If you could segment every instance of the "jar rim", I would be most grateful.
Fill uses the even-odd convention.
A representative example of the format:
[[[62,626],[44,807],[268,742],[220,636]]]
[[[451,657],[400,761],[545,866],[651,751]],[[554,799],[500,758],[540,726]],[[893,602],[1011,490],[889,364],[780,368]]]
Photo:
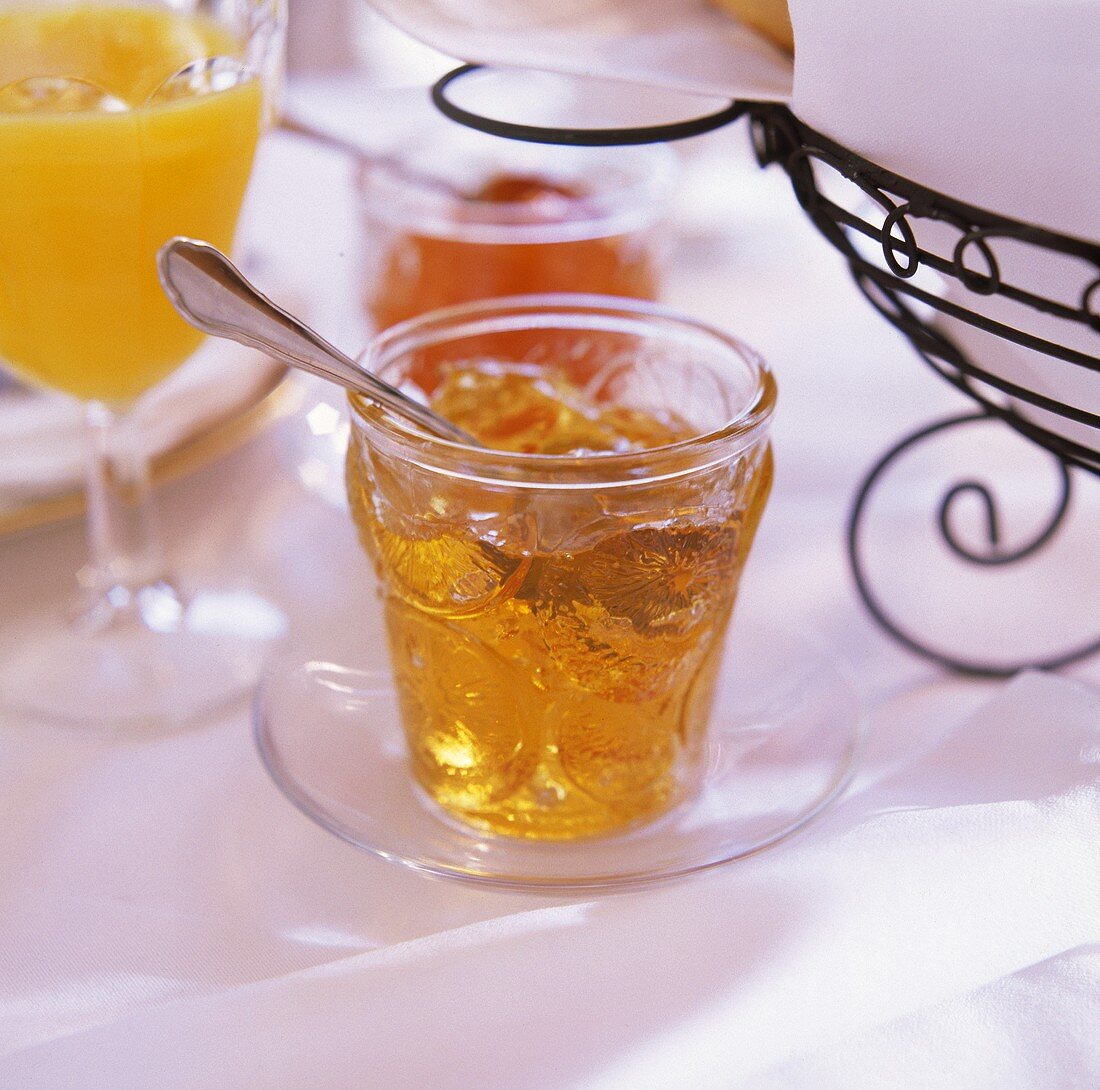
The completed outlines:
[[[436,310],[393,326],[376,336],[360,359],[367,369],[378,374],[410,352],[462,336],[537,328],[599,330],[643,335],[674,332],[680,339],[738,363],[752,379],[752,387],[738,411],[718,427],[665,445],[638,451],[559,454],[512,452],[479,447],[433,436],[376,407],[360,394],[349,394],[353,425],[365,431],[370,441],[386,446],[415,465],[441,473],[518,487],[557,489],[625,486],[686,475],[728,460],[764,438],[774,411],[777,393],[772,371],[758,353],[738,339],[705,322],[657,303],[620,297],[574,294],[542,294],[482,300]]]
[[[548,216],[543,208],[531,201],[485,201],[464,199],[428,182],[432,179],[402,169],[399,155],[384,155],[363,163],[356,173],[356,186],[361,209],[366,217],[397,229],[436,238],[484,244],[546,244],[610,237],[639,230],[656,220],[672,193],[677,172],[675,154],[667,147],[630,148],[627,156],[613,160],[621,183],[597,188],[571,200],[565,213]],[[530,174],[538,171],[501,161],[499,173]],[[570,175],[550,177],[550,182],[569,182]]]

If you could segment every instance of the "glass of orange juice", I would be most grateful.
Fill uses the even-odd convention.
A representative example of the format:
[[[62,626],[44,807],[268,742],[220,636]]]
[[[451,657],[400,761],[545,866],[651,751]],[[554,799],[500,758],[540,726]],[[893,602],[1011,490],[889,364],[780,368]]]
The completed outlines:
[[[77,397],[85,404],[90,456],[87,484],[91,600],[75,624],[24,633],[2,679],[7,700],[53,718],[86,722],[186,718],[238,690],[255,668],[255,642],[278,623],[268,607],[245,596],[183,598],[166,580],[152,526],[147,456],[126,415],[134,400],[186,360],[202,338],[173,312],[157,283],[155,254],[171,235],[193,235],[230,247],[271,91],[278,77],[285,21],[284,0],[0,0],[0,311],[0,358],[24,380]]]

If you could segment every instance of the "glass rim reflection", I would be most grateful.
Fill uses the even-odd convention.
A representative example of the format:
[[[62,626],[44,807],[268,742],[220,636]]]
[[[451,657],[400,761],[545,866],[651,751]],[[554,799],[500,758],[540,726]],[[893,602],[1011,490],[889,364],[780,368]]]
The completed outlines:
[[[281,77],[269,71],[281,56],[281,44],[287,18],[288,0],[234,0],[223,9],[219,0],[38,0],[0,0],[0,14],[85,8],[136,10],[164,10],[203,17],[215,26],[229,28],[238,25],[239,50],[229,54],[196,55],[137,100],[121,100],[104,87],[80,77],[60,76],[55,73],[27,76],[0,84],[0,92],[39,82],[53,81],[85,85],[118,102],[106,110],[124,122],[138,115],[181,108],[181,103],[173,96],[163,94],[182,76],[211,78],[213,92],[223,92],[253,80],[267,80],[265,98],[274,96]],[[89,118],[102,123],[103,110],[59,110],[54,118],[69,125],[85,112]],[[23,117],[23,112],[7,110],[0,104],[0,118],[9,121]],[[51,115],[35,111],[34,118],[37,123],[49,122]],[[265,104],[265,124],[270,123],[269,106]]]

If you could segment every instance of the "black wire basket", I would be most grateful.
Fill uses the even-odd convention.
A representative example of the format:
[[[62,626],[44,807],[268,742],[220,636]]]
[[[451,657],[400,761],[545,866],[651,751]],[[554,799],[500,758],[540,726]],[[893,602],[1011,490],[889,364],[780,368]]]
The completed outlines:
[[[712,114],[670,124],[632,128],[551,128],[512,124],[458,107],[449,95],[453,84],[479,67],[466,64],[438,81],[431,96],[444,115],[469,127],[510,139],[577,146],[609,146],[673,140],[696,135],[747,117],[758,163],[784,168],[799,203],[821,234],[842,253],[861,292],[942,378],[978,404],[977,410],[938,421],[901,439],[872,466],[857,491],[848,520],[847,549],[857,590],[873,617],[902,644],[937,663],[970,675],[1007,676],[1026,666],[1055,669],[1100,651],[1100,638],[1025,661],[994,662],[946,651],[910,629],[891,612],[869,574],[863,548],[869,499],[890,465],[916,445],[931,441],[953,429],[997,419],[1055,457],[1059,495],[1040,529],[1022,544],[1005,549],[995,490],[978,478],[953,481],[940,498],[936,521],[943,541],[956,557],[984,569],[1016,564],[1041,552],[1061,529],[1071,508],[1075,472],[1100,476],[1100,415],[1082,402],[1100,393],[1100,244],[1028,224],[961,202],[886,170],[806,126],[784,104],[735,102]],[[986,543],[978,550],[953,530],[955,502],[966,495],[978,498],[985,511]],[[1013,372],[983,362],[1002,354],[1006,344],[1040,364]],[[1029,269],[1057,265],[1056,291],[1027,281]],[[1087,397],[1065,397],[1066,389],[1087,391]]]

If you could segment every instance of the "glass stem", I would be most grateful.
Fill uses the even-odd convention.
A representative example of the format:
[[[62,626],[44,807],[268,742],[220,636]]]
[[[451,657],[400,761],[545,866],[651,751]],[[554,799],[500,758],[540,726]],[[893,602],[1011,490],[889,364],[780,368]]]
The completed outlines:
[[[133,423],[104,402],[88,402],[85,413],[87,437],[87,521],[90,551],[90,585],[97,607],[116,614],[132,606],[140,589],[160,581],[164,576],[162,555],[151,488],[149,461]]]

